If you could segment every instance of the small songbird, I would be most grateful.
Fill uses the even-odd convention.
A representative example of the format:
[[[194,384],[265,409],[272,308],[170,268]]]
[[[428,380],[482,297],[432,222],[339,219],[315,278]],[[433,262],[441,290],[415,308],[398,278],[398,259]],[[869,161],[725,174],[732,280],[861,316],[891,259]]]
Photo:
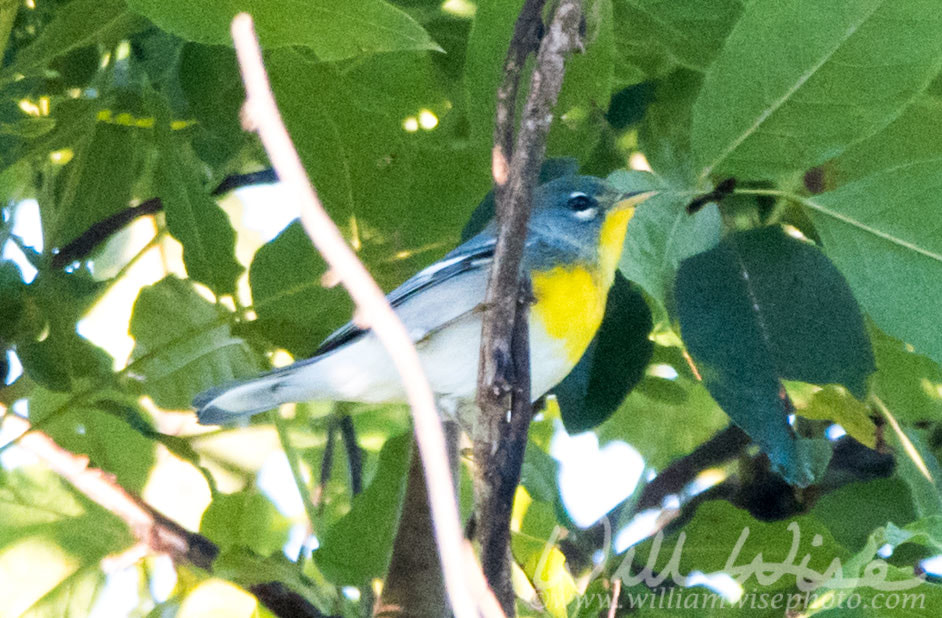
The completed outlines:
[[[601,324],[630,219],[636,207],[653,192],[622,193],[600,178],[566,175],[535,189],[521,267],[530,277],[534,300],[529,313],[531,396],[535,400],[556,386],[577,364]],[[476,392],[483,304],[496,241],[496,224],[492,220],[484,230],[391,292],[388,298],[416,345],[423,366],[443,413],[463,419],[473,405]],[[194,399],[201,424],[221,424],[274,408],[282,403],[321,400],[376,403],[405,401],[405,394],[390,358],[374,334],[349,323],[329,336],[312,357],[248,380],[210,389]]]

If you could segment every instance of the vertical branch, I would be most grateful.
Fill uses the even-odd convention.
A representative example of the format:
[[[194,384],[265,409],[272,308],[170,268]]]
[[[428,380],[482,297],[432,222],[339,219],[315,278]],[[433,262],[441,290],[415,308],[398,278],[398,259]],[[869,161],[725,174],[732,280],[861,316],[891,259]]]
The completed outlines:
[[[377,284],[348,244],[323,207],[286,130],[271,90],[251,16],[241,12],[233,20],[231,30],[247,96],[243,116],[246,126],[256,131],[282,183],[299,207],[302,227],[352,297],[365,324],[369,326],[388,353],[401,379],[413,416],[416,439],[424,467],[436,545],[440,555],[447,593],[455,616],[470,618],[487,611],[486,600],[473,595],[472,588],[482,575],[465,555],[453,482],[449,472],[444,434],[431,389],[420,362],[414,343]]]
[[[493,174],[499,187],[506,184],[513,145],[515,129],[515,111],[521,76],[527,57],[538,49],[539,43],[543,28],[542,13],[546,0],[526,0],[516,21],[503,68],[503,79],[497,91],[497,99],[492,166]]]
[[[505,66],[505,80],[499,90],[493,156],[493,172],[496,183],[498,238],[487,291],[478,382],[479,417],[474,432],[476,515],[484,573],[506,613],[513,614],[514,597],[510,579],[509,546],[509,519],[513,496],[519,477],[530,414],[529,350],[525,307],[529,302],[529,285],[521,286],[520,270],[532,197],[545,152],[545,145],[552,118],[552,111],[562,85],[565,60],[569,53],[580,49],[581,0],[560,0],[540,45],[517,138],[512,140],[516,93],[521,69],[536,37],[543,1],[527,0],[518,19]],[[515,143],[507,164],[510,141]]]

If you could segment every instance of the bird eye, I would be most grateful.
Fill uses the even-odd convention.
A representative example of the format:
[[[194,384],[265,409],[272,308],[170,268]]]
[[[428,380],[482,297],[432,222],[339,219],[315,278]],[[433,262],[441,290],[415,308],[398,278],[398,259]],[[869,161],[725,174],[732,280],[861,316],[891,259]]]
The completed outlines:
[[[575,192],[570,194],[567,205],[572,211],[581,212],[588,210],[597,206],[597,203],[595,199],[581,192]]]

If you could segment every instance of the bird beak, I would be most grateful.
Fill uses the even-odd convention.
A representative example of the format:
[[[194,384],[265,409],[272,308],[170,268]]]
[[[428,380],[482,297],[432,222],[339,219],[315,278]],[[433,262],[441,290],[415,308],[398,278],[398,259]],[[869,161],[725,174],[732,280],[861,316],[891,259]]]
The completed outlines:
[[[657,194],[659,191],[647,190],[645,191],[638,191],[621,193],[616,199],[613,209],[618,210],[622,210],[636,207],[651,197]]]

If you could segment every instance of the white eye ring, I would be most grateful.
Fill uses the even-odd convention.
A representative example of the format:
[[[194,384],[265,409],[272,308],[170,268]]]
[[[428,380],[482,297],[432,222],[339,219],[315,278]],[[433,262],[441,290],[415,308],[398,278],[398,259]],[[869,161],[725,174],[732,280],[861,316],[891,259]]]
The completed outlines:
[[[567,205],[577,218],[581,220],[589,220],[594,218],[598,213],[597,201],[581,191],[574,191],[568,195]]]

